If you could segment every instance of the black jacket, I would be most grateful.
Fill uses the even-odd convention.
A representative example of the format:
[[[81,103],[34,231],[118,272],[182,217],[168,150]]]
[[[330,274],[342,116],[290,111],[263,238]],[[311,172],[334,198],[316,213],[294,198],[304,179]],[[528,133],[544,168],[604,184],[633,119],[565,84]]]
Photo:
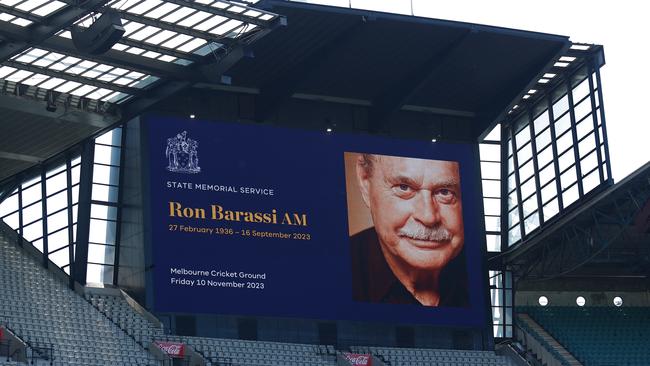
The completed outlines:
[[[373,227],[365,230],[350,237],[351,251],[353,300],[365,302],[401,304],[420,304],[416,298],[409,292],[395,276],[384,258],[376,232]],[[464,250],[442,270],[440,277],[440,301],[438,307],[469,307],[467,277]]]

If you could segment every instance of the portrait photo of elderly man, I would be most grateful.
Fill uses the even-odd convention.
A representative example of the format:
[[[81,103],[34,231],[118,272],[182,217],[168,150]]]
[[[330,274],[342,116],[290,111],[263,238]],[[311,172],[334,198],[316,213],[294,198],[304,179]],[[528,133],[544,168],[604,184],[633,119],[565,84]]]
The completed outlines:
[[[397,304],[412,304],[435,307],[468,307],[467,278],[464,250],[464,233],[459,163],[452,161],[433,160],[360,153],[345,153],[352,278],[353,300],[365,302]]]

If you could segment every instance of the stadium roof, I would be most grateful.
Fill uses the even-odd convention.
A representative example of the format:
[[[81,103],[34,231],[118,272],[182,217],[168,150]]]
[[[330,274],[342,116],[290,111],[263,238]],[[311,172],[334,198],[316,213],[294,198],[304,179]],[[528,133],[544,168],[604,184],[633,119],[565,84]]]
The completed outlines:
[[[278,108],[289,99],[321,100],[362,106],[368,109],[371,132],[383,131],[389,117],[401,111],[447,116],[451,124],[460,120],[471,121],[471,135],[477,138],[500,119],[545,78],[545,74],[571,65],[558,66],[561,57],[576,58],[568,37],[448,21],[284,1],[270,1],[238,3],[221,0],[88,0],[84,1],[0,0],[0,113],[0,181],[55,155],[71,145],[140,114],[154,105],[188,87],[194,86],[255,95],[255,120],[269,120]],[[119,12],[126,30],[125,37],[105,54],[91,56],[77,50],[69,37],[72,24],[89,26],[94,18],[109,9]]]
[[[568,213],[557,218],[555,222],[514,247],[509,251],[499,255],[491,260],[501,260],[512,266],[512,270],[522,279],[539,280],[561,278],[565,276],[604,277],[637,277],[648,278],[650,274],[650,188],[650,163],[648,163],[615,185],[603,187]]]

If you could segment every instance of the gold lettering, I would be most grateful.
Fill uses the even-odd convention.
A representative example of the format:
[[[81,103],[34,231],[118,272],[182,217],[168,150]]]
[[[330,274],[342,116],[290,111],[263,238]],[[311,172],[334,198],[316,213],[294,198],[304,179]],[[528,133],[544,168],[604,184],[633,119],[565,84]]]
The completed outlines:
[[[169,205],[169,216],[172,217],[182,217],[181,208],[182,207],[180,203],[176,202],[171,202],[170,200]]]
[[[228,221],[239,221],[234,218],[234,214],[233,211],[227,210],[225,212],[224,219]]]
[[[307,226],[307,215],[305,214],[299,215],[301,214],[295,214],[295,212],[292,216],[288,213],[285,213],[283,219],[282,224],[298,226]],[[292,221],[292,217],[293,215],[293,219]]]
[[[215,220],[222,220],[224,216],[223,213],[223,209],[221,206],[212,204],[214,205],[211,205],[212,211],[212,219]]]
[[[205,209],[201,208],[182,207],[181,203],[177,202],[169,201],[169,216],[171,217],[192,218],[196,218],[205,219]]]

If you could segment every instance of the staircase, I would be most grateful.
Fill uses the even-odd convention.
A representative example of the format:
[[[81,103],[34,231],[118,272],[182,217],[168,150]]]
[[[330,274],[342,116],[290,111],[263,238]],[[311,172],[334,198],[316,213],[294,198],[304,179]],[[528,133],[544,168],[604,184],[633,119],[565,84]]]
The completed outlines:
[[[559,365],[568,366],[583,366],[565,347],[552,337],[549,333],[527,314],[519,314],[518,317],[519,322],[525,324],[524,329],[529,329],[540,338],[543,343],[550,348],[550,353],[556,356],[559,356]],[[550,360],[541,359],[545,363],[551,366]]]

